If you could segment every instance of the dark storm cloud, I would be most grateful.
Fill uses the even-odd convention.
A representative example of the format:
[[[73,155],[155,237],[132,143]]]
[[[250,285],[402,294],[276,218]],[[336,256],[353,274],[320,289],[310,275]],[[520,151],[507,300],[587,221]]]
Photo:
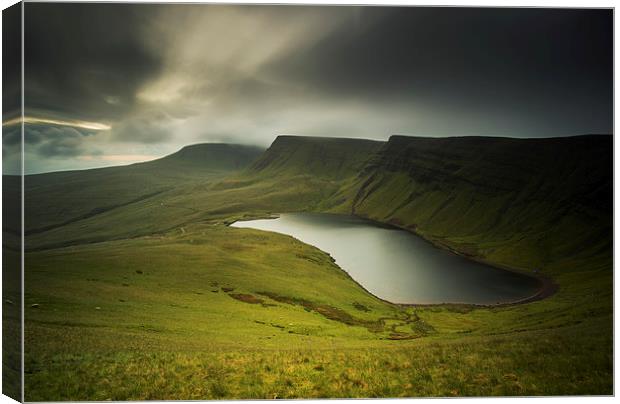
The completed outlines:
[[[41,157],[72,157],[81,155],[85,151],[84,144],[84,138],[94,135],[94,131],[64,126],[34,125],[26,124],[24,130],[24,139],[26,152],[37,155]]]
[[[612,128],[612,15],[611,10],[439,8],[389,8],[363,7],[357,20],[348,22],[309,49],[299,49],[273,62],[267,69],[328,97],[391,100],[403,102],[419,100],[433,104],[446,104],[471,110],[475,106],[479,115],[491,114],[498,108],[508,108],[518,115],[520,111],[531,112],[534,105],[537,112],[529,119],[538,119],[540,126],[522,134],[526,136],[568,134],[596,131],[610,132]]]
[[[88,150],[85,143],[85,139],[93,135],[95,131],[64,126],[50,125],[24,124],[24,153],[29,157],[25,160],[29,163],[26,168],[28,172],[37,170],[31,170],[37,166],[39,160],[50,159],[61,159],[74,158],[81,155]],[[11,125],[3,127],[2,135],[3,147],[3,170],[5,174],[18,174],[21,170],[20,157],[22,146],[22,140],[21,125]],[[89,154],[97,154],[95,150],[89,150]]]
[[[27,3],[25,7],[25,70],[26,84],[25,88],[26,108],[45,114],[64,117],[77,117],[84,120],[105,120],[116,119],[129,113],[134,106],[136,90],[159,71],[160,61],[157,54],[148,50],[142,42],[142,32],[157,6],[141,6],[122,4],[83,4]]]
[[[12,175],[19,174],[21,169],[21,128],[16,125],[9,127],[2,127],[2,171],[3,175]]]
[[[406,85],[425,93],[444,83],[466,85],[491,84],[523,84],[568,78],[587,80],[609,84],[612,57],[611,14],[609,10],[486,9],[418,8],[388,8],[366,7],[361,10],[359,19],[345,25],[309,49],[300,49],[274,62],[273,67],[295,78],[334,92],[361,93],[380,91],[397,93]]]
[[[536,137],[612,132],[612,10],[477,8],[267,6],[88,3],[26,3],[26,114],[36,122],[56,122],[44,136],[30,131],[33,155],[54,159],[54,170],[66,167],[103,164],[165,154],[187,144],[202,141],[227,141],[268,146],[278,133],[386,139],[394,133],[426,136],[481,135]],[[81,135],[80,128],[96,129],[90,137]]]
[[[2,136],[3,150],[6,148],[10,148],[17,147],[21,148],[21,127],[17,125],[14,125],[9,127],[3,127],[2,132]]]
[[[136,142],[148,144],[153,143],[159,143],[170,139],[172,135],[171,131],[167,128],[167,124],[170,119],[169,115],[156,110],[154,111],[147,111],[138,116],[129,118],[121,122],[112,129],[111,136],[112,140],[123,142]]]

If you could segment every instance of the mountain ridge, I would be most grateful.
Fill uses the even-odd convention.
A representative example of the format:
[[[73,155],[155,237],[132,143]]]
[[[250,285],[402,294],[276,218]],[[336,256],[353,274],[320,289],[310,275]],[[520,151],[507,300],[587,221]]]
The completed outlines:
[[[229,221],[241,213],[262,216],[273,212],[314,211],[353,214],[396,225],[459,251],[506,266],[532,268],[546,265],[581,244],[582,258],[610,243],[612,136],[598,135],[528,140],[523,139],[476,137],[429,138],[394,135],[388,142],[342,138],[318,138],[280,135],[267,150],[242,169],[222,172],[194,171],[188,168],[201,159],[203,145],[189,145],[152,165],[148,163],[109,170],[104,177],[65,177],[66,181],[34,181],[27,176],[27,230],[56,229],[52,232],[36,234],[35,245],[45,245],[49,239],[76,242],[84,238],[79,227],[106,217],[105,234],[136,235],[155,231],[165,223],[145,223],[146,218],[175,212],[158,209],[159,205],[183,207],[183,216],[167,216],[167,227],[203,216]],[[122,231],[110,227],[117,215],[144,218],[128,222]],[[217,145],[210,147],[240,150],[238,146]],[[68,200],[79,201],[67,207]],[[45,175],[34,178],[44,180]]]
[[[240,144],[220,143],[198,143],[196,144],[186,145],[176,152],[149,162],[153,163],[157,162],[162,163],[175,160],[181,160],[187,162],[191,162],[201,166],[225,171],[242,169],[250,164],[266,150],[260,147]]]
[[[28,175],[24,177],[25,190],[26,232],[39,232],[43,229],[53,229],[64,223],[74,223],[77,219],[92,217],[98,214],[129,205],[134,201],[146,201],[153,196],[163,194],[182,184],[208,184],[216,178],[225,176],[248,165],[261,153],[262,149],[250,146],[206,143],[185,146],[178,151],[159,159],[129,165]]]
[[[386,142],[365,139],[320,137],[315,137],[279,135],[261,157],[256,160],[249,168],[249,172],[260,173],[279,173],[289,175],[293,174],[297,175],[306,174],[325,178],[340,179],[352,174],[363,166],[367,159]]]
[[[613,140],[610,135],[588,135],[573,137],[537,139],[475,138],[460,137],[435,139],[398,137],[390,140],[369,163],[351,188],[347,204],[341,208],[379,221],[397,224],[432,239],[447,241],[454,248],[490,258],[497,262],[527,267],[542,266],[573,250],[582,251],[596,248],[599,243],[608,244],[611,239]],[[530,252],[532,256],[517,258],[519,249]]]

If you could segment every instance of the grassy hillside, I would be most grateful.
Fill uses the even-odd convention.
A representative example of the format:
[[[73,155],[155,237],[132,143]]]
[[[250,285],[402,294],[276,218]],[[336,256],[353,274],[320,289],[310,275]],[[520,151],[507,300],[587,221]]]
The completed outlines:
[[[25,187],[26,233],[31,236],[77,223],[82,225],[85,220],[122,208],[131,207],[176,189],[180,185],[205,186],[215,179],[220,178],[249,165],[264,151],[259,148],[239,145],[217,144],[200,144],[185,147],[176,153],[157,160],[125,166],[86,170],[59,172],[25,176]],[[65,237],[61,233],[53,236],[60,243]]]
[[[286,236],[223,226],[200,225],[160,235],[29,253],[26,283],[26,394],[29,400],[60,400],[341,397],[492,395],[605,394],[611,393],[611,332],[603,332],[612,318],[603,314],[612,302],[607,298],[566,311],[566,302],[577,294],[566,290],[562,300],[552,299],[521,306],[491,309],[443,306],[412,308],[394,307],[371,296],[345,277],[324,253]],[[580,286],[579,293],[594,291],[588,279],[574,279]]]
[[[611,166],[610,137],[581,137],[537,141],[471,138],[432,139],[393,137],[387,143],[339,139],[318,139],[280,136],[262,156],[242,169],[233,161],[217,163],[226,170],[190,168],[205,160],[193,149],[158,161],[142,170],[132,167],[39,175],[26,201],[26,214],[33,214],[26,240],[26,400],[82,400],[422,396],[612,394],[612,333]],[[411,307],[393,305],[373,297],[344,274],[327,254],[288,236],[226,226],[234,220],[290,211],[352,212],[405,227],[458,252],[511,268],[539,268],[561,286],[557,293],[543,300],[515,306],[485,307],[447,305]],[[116,193],[112,203],[92,202],[100,196]]]
[[[613,224],[611,218],[613,199],[612,169],[613,161],[612,136],[585,136],[549,139],[459,138],[432,139],[394,136],[366,167],[349,190],[349,195],[343,208],[364,216],[410,229],[428,238],[474,257],[483,258],[499,264],[531,270],[537,268],[544,270],[561,259],[593,257],[605,252],[611,257]]]
[[[333,139],[280,136],[268,150],[249,166],[257,149],[234,146],[235,153],[225,153],[218,157],[216,167],[205,163],[202,147],[191,147],[159,160],[123,167],[26,176],[26,231],[28,235],[26,249],[33,250],[152,234],[202,221],[214,221],[225,222],[244,215],[259,216],[277,212],[313,210],[321,209],[322,204],[340,189],[345,180],[351,180],[382,143],[356,139]],[[289,145],[302,163],[288,157],[283,145]],[[245,163],[246,169],[232,170],[240,159]],[[217,145],[203,145],[210,150]],[[310,171],[303,171],[308,167],[315,167]]]

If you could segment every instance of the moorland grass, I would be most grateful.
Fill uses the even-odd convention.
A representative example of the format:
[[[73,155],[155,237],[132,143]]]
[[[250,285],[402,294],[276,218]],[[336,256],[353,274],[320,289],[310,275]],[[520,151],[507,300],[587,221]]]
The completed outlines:
[[[86,400],[341,397],[592,394],[611,394],[611,293],[592,299],[568,288],[548,299],[525,305],[491,308],[456,306],[400,307],[375,299],[341,272],[327,255],[288,236],[223,226],[194,226],[183,233],[176,231],[155,236],[29,253],[26,302],[26,391],[28,400]],[[584,275],[568,281],[599,291],[610,279]],[[414,339],[390,340],[395,332],[410,335]]]

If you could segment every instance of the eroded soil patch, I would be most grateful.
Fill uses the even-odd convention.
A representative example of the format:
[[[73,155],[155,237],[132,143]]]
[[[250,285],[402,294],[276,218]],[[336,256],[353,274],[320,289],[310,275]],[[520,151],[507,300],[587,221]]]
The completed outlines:
[[[239,301],[250,304],[259,304],[265,307],[272,306],[276,306],[273,304],[267,303],[262,299],[250,294],[236,293],[229,293],[229,296]]]
[[[255,292],[258,294],[264,296],[281,303],[301,306],[307,311],[313,311],[321,315],[330,320],[337,321],[350,326],[358,326],[367,328],[370,332],[377,333],[390,332],[388,339],[410,339],[422,337],[433,331],[433,327],[425,323],[415,314],[412,315],[404,311],[402,313],[404,317],[400,318],[384,317],[377,320],[366,320],[355,317],[341,309],[325,304],[321,304],[304,299],[286,296],[282,296],[271,292]],[[410,332],[397,331],[397,327],[409,326]],[[388,322],[395,323],[389,325]]]
[[[250,294],[229,294],[231,297],[235,299],[246,303],[255,304],[261,304],[265,301]]]

